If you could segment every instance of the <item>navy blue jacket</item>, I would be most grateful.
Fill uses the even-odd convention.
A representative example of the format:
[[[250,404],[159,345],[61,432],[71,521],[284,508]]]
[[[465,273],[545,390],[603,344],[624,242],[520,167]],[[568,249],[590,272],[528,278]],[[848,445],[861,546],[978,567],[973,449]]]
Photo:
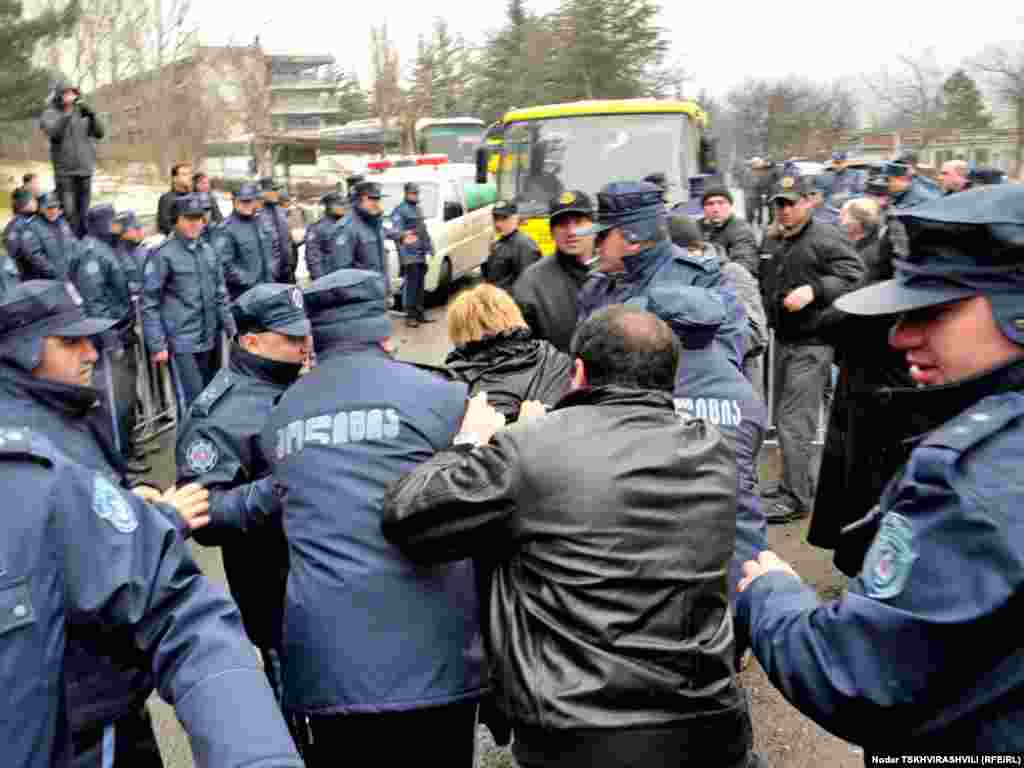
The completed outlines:
[[[266,217],[274,235],[275,251],[275,264],[274,279],[280,282],[293,282],[289,277],[294,275],[294,267],[290,264],[292,253],[292,241],[287,212],[277,204],[267,202],[260,214]]]
[[[335,247],[335,242],[344,221],[343,217],[336,217],[326,214],[307,230],[305,244],[305,258],[310,278],[315,281],[324,275],[339,269]]]
[[[143,325],[147,349],[150,355],[168,349],[172,354],[205,352],[213,348],[223,330],[231,339],[237,334],[219,261],[212,248],[201,240],[187,241],[174,234],[149,255],[144,268],[142,308]]]
[[[284,708],[308,714],[364,713],[407,710],[475,699],[481,695],[482,654],[473,566],[468,560],[428,567],[414,565],[384,538],[381,527],[383,497],[389,485],[448,445],[460,427],[466,404],[466,385],[443,380],[413,366],[394,361],[376,346],[347,350],[326,345],[318,351],[318,365],[285,393],[271,415],[260,440],[276,481],[287,487],[283,522],[291,556],[285,610],[283,664]]]
[[[747,347],[749,328],[746,313],[733,286],[723,275],[719,258],[714,249],[707,249],[699,254],[692,254],[687,249],[679,248],[666,238],[651,247],[625,259],[625,271],[614,275],[598,272],[593,274],[581,288],[578,301],[578,319],[580,323],[599,309],[646,295],[653,286],[666,283],[695,286],[714,289],[722,298],[727,310],[727,321],[720,326],[716,339],[723,347],[730,358],[740,365]]]
[[[942,192],[931,183],[915,175],[909,188],[901,193],[891,197],[891,208],[896,209],[912,208],[917,205],[942,196]]]
[[[259,216],[243,217],[235,212],[213,231],[214,247],[221,263],[228,292],[232,300],[256,285],[275,281],[276,255],[272,229],[267,223],[267,219]]]
[[[755,653],[770,678],[794,706],[838,736],[872,751],[900,754],[943,753],[1008,753],[1024,751],[1024,652],[1019,629],[1024,602],[1024,488],[1019,479],[1024,450],[1024,362],[1016,362],[995,373],[990,391],[923,439],[887,487],[877,507],[862,523],[880,526],[859,572],[843,598],[820,604],[814,589],[787,573],[771,572],[754,580],[737,600],[737,623],[749,630]]]
[[[22,255],[23,245],[32,245],[31,237],[25,244],[24,234],[34,216],[30,214],[16,214],[7,224],[4,231],[4,237],[8,255],[12,263],[13,269],[12,273],[17,275],[18,280],[27,279],[22,276],[22,265],[27,257]],[[42,259],[42,255],[37,253],[32,256],[37,261]]]
[[[137,244],[126,240],[120,240],[117,245],[116,250],[117,257],[126,278],[130,292],[133,297],[141,295],[143,278],[143,271],[150,247],[141,243]]]
[[[21,427],[0,429],[0,485],[9,492],[6,513],[0,517],[0,675],[5,693],[0,702],[0,734],[5,764],[25,768],[60,768],[70,763],[71,743],[63,681],[68,667],[65,652],[68,629],[104,627],[109,638],[118,633],[144,659],[165,700],[172,703],[190,738],[198,767],[267,765],[294,768],[303,766],[254,655],[242,635],[236,606],[202,576],[185,543],[168,522],[133,494],[121,492],[103,476],[67,461],[45,440]],[[110,642],[106,651],[121,654],[123,648]]]
[[[199,544],[221,546],[229,587],[240,608],[247,633],[259,648],[279,648],[287,564],[287,547],[281,527],[281,501],[271,485],[258,483],[271,473],[258,441],[274,403],[299,376],[300,366],[273,361],[251,354],[236,344],[231,349],[229,370],[222,370],[195,401],[178,431],[176,458],[178,483],[197,482],[210,490],[210,525],[194,535]],[[253,517],[266,518],[263,525],[246,524]]]
[[[335,238],[335,252],[338,268],[370,270],[385,273],[386,263],[384,249],[383,217],[371,217],[357,205],[343,218],[342,227]]]
[[[426,263],[428,255],[433,254],[433,245],[419,206],[404,200],[391,214],[393,236],[398,250],[401,265]],[[417,233],[418,241],[411,245],[402,244],[402,236],[410,231]]]
[[[45,216],[37,215],[31,218],[22,233],[22,247],[19,255],[22,260],[19,264],[23,280],[34,279],[67,280],[70,266],[75,262],[75,251],[78,245],[78,241],[65,218],[61,216],[51,223]]]
[[[121,260],[116,253],[117,241],[112,242],[109,232],[114,210],[110,207],[109,216],[98,220],[90,218],[88,224],[89,230],[81,245],[76,272],[76,282],[84,302],[86,314],[92,317],[108,318],[119,321],[134,322],[134,315],[128,279]]]

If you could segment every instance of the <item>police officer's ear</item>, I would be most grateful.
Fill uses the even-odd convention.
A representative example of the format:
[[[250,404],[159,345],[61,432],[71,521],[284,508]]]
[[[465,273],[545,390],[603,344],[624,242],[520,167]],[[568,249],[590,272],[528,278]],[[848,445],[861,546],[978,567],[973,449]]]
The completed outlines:
[[[570,391],[576,391],[584,388],[588,386],[586,373],[584,364],[582,359],[576,358],[574,362],[574,367],[570,382]]]

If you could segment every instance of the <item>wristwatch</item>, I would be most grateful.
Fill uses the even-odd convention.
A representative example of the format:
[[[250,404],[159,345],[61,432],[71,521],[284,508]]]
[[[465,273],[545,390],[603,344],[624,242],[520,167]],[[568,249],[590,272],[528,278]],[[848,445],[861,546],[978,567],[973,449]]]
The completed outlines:
[[[467,445],[474,447],[479,446],[482,442],[478,434],[474,432],[460,432],[452,439],[452,447]]]

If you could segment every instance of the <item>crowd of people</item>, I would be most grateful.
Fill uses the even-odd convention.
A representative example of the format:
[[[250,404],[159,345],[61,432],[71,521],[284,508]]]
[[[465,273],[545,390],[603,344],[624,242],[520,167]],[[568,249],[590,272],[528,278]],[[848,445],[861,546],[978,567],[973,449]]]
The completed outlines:
[[[752,768],[757,765],[749,700],[737,676],[751,651],[789,702],[827,729],[863,747],[866,755],[1024,751],[1024,654],[1015,633],[1024,579],[1024,500],[1016,472],[1024,443],[1024,189],[1013,184],[940,196],[917,180],[908,162],[883,165],[888,202],[840,177],[781,176],[769,196],[773,220],[763,234],[735,215],[731,190],[713,184],[703,192],[701,221],[667,205],[658,179],[615,181],[597,192],[561,191],[548,207],[555,254],[542,257],[520,228],[515,201],[498,201],[493,211],[499,236],[483,282],[456,296],[447,313],[452,352],[440,369],[397,361],[382,238],[395,238],[406,279],[404,307],[410,321],[423,320],[421,269],[430,248],[413,184],[385,227],[378,184],[354,179],[349,196],[325,195],[325,215],[305,236],[311,284],[299,288],[280,188],[271,178],[239,187],[232,214],[216,225],[209,190],[179,163],[157,213],[166,241],[141,250],[137,218],[105,204],[86,208],[84,238],[61,217],[61,196],[20,187],[7,239],[12,278],[0,296],[0,473],[11,494],[0,543],[0,675],[9,693],[0,710],[5,759],[15,766],[161,766],[145,702],[154,689],[177,708],[199,766],[327,766],[361,753],[380,764],[474,765],[478,720],[528,768],[547,766]],[[150,364],[171,366],[179,403],[174,486],[155,488],[132,463],[133,348],[141,344]],[[809,536],[851,577],[845,594],[825,603],[768,547],[767,526],[812,516]],[[784,470],[774,494],[759,488],[758,461],[767,430],[770,391]],[[231,598],[209,585],[187,549],[190,538],[222,548]],[[820,478],[812,434],[834,361],[839,366]],[[764,374],[764,350],[773,335],[775,368]]]

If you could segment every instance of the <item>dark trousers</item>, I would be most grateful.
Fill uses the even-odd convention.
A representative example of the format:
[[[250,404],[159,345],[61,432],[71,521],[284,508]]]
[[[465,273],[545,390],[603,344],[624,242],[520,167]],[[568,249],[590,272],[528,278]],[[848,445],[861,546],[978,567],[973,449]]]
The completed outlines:
[[[409,317],[422,317],[424,310],[424,285],[427,266],[424,262],[404,265],[404,280],[402,288],[403,308]]]
[[[817,430],[825,389],[830,377],[834,349],[821,345],[802,345],[779,341],[776,348],[775,395],[776,404],[775,417],[782,463],[779,495],[781,499],[790,501],[799,512],[812,510],[816,488],[819,464],[813,443]]]
[[[219,351],[216,346],[207,352],[172,354],[170,361],[172,378],[174,382],[178,408],[179,419],[183,418],[188,408],[215,376],[220,368]]]
[[[148,710],[144,707],[139,711],[118,720],[114,723],[74,734],[73,738],[74,752],[71,768],[164,768]]]
[[[92,176],[57,176],[55,180],[56,192],[64,210],[64,214],[72,230],[78,238],[83,238],[86,234],[86,214],[90,208]]]
[[[477,703],[471,702],[397,712],[327,716],[311,716],[305,739],[300,732],[301,747],[307,768],[334,768],[347,764],[352,755],[369,757],[358,762],[380,766],[404,766],[418,764],[451,768],[472,768],[475,754]]]
[[[101,388],[114,419],[114,431],[117,448],[126,459],[131,459],[134,454],[134,429],[137,418],[138,394],[138,362],[134,346],[139,341],[132,331],[129,336],[121,339],[122,341],[104,349],[99,369]]]

